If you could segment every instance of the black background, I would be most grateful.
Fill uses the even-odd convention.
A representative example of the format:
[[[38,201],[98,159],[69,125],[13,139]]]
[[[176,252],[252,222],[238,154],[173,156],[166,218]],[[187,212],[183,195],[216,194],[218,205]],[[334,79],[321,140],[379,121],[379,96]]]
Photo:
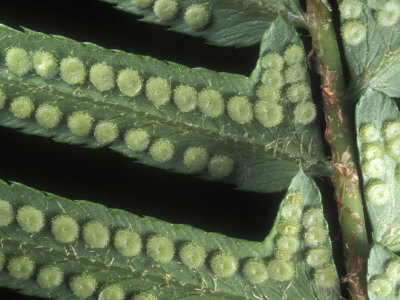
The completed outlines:
[[[45,138],[24,135],[15,130],[0,127],[0,179],[19,182],[37,189],[49,192],[72,199],[83,199],[102,203],[110,207],[125,209],[139,215],[148,215],[170,222],[188,224],[209,231],[222,233],[230,236],[257,241],[263,240],[272,226],[280,201],[284,197],[284,192],[266,195],[241,191],[230,185],[206,182],[193,176],[184,176],[141,165],[106,148],[94,150],[57,143]],[[169,60],[192,67],[202,66],[217,71],[229,72],[249,75],[257,60],[259,45],[240,49],[210,46],[203,40],[168,31],[164,27],[138,22],[137,17],[112,8],[112,5],[95,0],[40,0],[28,1],[0,0],[0,23],[17,29],[21,26],[49,34],[63,35],[81,42],[87,41],[95,43],[106,48],[119,49],[137,54],[148,55],[161,60]],[[337,261],[342,260],[337,223],[336,206],[332,197],[333,190],[327,178],[318,178],[317,182],[324,197],[324,210],[330,224],[330,230]],[[0,299],[39,299],[34,297],[22,296],[8,289],[0,289]],[[317,82],[314,87],[314,97],[319,99],[318,76],[311,75],[313,80]],[[308,48],[309,41],[305,32],[301,33]],[[343,274],[342,265],[339,270]]]

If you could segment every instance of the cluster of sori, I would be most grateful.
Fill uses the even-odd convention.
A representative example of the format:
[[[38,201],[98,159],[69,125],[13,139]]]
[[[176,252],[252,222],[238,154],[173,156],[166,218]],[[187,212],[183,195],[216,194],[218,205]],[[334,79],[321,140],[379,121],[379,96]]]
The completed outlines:
[[[133,228],[110,228],[100,221],[91,219],[82,222],[75,219],[66,212],[61,213],[55,216],[47,223],[45,214],[35,206],[26,204],[15,208],[10,202],[0,199],[0,228],[16,224],[21,232],[31,236],[42,232],[49,228],[49,232],[56,243],[93,250],[110,250],[118,252],[121,257],[129,258],[140,255],[152,261],[151,265],[173,263],[177,260],[191,271],[195,272],[199,270],[205,271],[208,267],[214,276],[221,278],[228,278],[240,272],[240,264],[235,256],[221,249],[208,252],[202,245],[192,241],[183,242],[179,241],[175,242],[168,237],[158,233],[150,233],[143,237]],[[21,280],[31,279],[35,277],[37,284],[42,288],[50,290],[59,287],[64,281],[75,296],[83,298],[98,294],[100,299],[124,299],[127,293],[134,293],[133,300],[156,299],[154,295],[142,293],[137,294],[133,291],[125,289],[117,283],[104,282],[98,279],[94,273],[86,272],[76,274],[70,271],[65,271],[62,264],[51,263],[38,266],[30,252],[23,255],[16,255],[12,253],[5,255],[0,250],[0,269],[8,272],[11,277]],[[262,258],[248,258],[243,262],[242,275],[253,284],[263,283],[269,278],[278,281],[286,281],[291,280],[295,273],[293,264],[290,260],[292,256],[300,247],[299,235],[300,225],[302,195],[296,192],[289,195],[286,206],[281,212],[284,219],[276,243],[276,254],[268,262]],[[303,217],[303,223],[307,229],[304,236],[307,245],[322,247],[327,239],[327,232],[314,229],[323,222],[322,214],[318,209],[310,209]],[[323,287],[331,287],[336,281],[336,273],[329,268],[325,266],[315,271],[315,283]],[[307,254],[307,263],[315,267],[323,266],[329,259],[329,251],[322,248],[315,248]]]
[[[368,283],[369,291],[373,293],[377,296],[382,297],[388,296],[391,292],[396,290],[396,287],[400,281],[400,261],[397,259],[392,259],[386,263],[385,270],[384,274],[378,275],[371,278]],[[397,297],[400,297],[400,289],[397,292]]]
[[[37,283],[41,288],[50,290],[59,287],[63,282],[66,276],[61,268],[55,263],[41,266],[37,266],[34,260],[28,254],[26,255],[5,257],[4,253],[0,250],[0,270],[6,269],[13,278],[20,280],[25,280],[35,276]],[[0,227],[11,225],[15,218],[18,225],[22,231],[28,234],[35,234],[44,229],[46,221],[45,217],[41,210],[29,205],[25,205],[19,208],[15,214],[12,205],[8,202],[0,199]],[[56,241],[62,244],[69,244],[77,241],[79,237],[80,227],[75,219],[65,214],[61,214],[53,218],[51,222],[51,231],[53,236]],[[96,249],[100,249],[104,248],[109,244],[110,236],[109,230],[99,222],[93,220],[88,222],[83,226],[82,235],[84,242],[89,248]],[[119,253],[124,256],[134,256],[139,254],[142,246],[141,239],[137,233],[129,229],[121,229],[115,233],[114,242],[114,246]],[[83,273],[79,274],[68,274],[69,280],[69,286],[72,293],[79,298],[85,298],[93,295],[98,287],[98,283],[96,279],[88,273]],[[125,291],[117,284],[108,284],[99,290],[99,299],[104,300],[121,300],[125,298]],[[156,300],[157,297],[149,293],[143,292],[141,293],[135,293],[132,298],[134,300]]]
[[[104,62],[100,62],[91,66],[89,72],[89,82],[98,90],[102,92],[110,91],[117,86],[122,95],[128,97],[138,96],[143,91],[146,98],[158,107],[165,106],[172,99],[179,111],[183,113],[193,112],[197,107],[205,117],[214,118],[222,116],[226,110],[230,118],[241,125],[250,123],[253,119],[253,106],[247,97],[239,95],[233,96],[225,103],[225,99],[219,91],[209,88],[199,91],[188,85],[180,84],[173,88],[166,78],[150,76],[145,83],[143,78],[138,71],[131,68],[120,70],[117,75],[111,66]],[[295,117],[298,123],[307,124],[315,118],[315,107],[309,99],[310,93],[309,88],[305,80],[306,74],[303,49],[296,45],[291,45],[285,53],[285,60],[288,66],[285,72],[285,80],[279,71],[269,68],[268,65],[278,65],[272,61],[282,59],[281,68],[284,64],[283,59],[278,55],[270,60],[267,54],[263,59],[263,65],[267,69],[263,77],[263,84],[259,87],[257,94],[260,100],[255,106],[256,119],[266,127],[274,127],[281,123],[283,118],[282,107],[276,104],[280,96],[280,90],[285,83],[289,85],[287,90],[288,98],[293,102],[299,102],[295,111]],[[77,57],[71,57],[63,58],[59,64],[56,59],[51,53],[44,51],[35,52],[31,57],[25,49],[14,47],[7,50],[5,57],[6,66],[13,73],[19,76],[26,75],[33,68],[40,77],[47,78],[55,77],[58,73],[62,80],[72,86],[85,83],[87,76],[86,65]],[[277,92],[272,90],[277,88]]]
[[[95,139],[99,145],[104,145],[112,143],[116,141],[120,134],[118,126],[114,122],[106,120],[99,120],[94,127],[95,119],[90,114],[84,111],[75,111],[66,118],[64,126],[74,135],[83,137],[89,135],[92,131]],[[234,167],[234,160],[228,156],[220,154],[216,154],[210,157],[208,151],[202,147],[189,146],[183,153],[183,163],[189,172],[199,172],[207,167],[211,177],[216,178],[222,178],[230,175],[233,171]],[[63,114],[55,104],[45,103],[39,105],[36,110],[35,103],[30,96],[20,96],[11,100],[9,104],[9,109],[14,116],[19,119],[28,119],[34,114],[35,119],[40,126],[47,129],[53,129],[62,124]],[[129,151],[141,152],[149,148],[148,153],[153,160],[158,163],[165,163],[171,160],[175,153],[175,148],[172,142],[166,138],[156,138],[152,143],[149,132],[142,128],[134,128],[126,131],[124,137],[124,144]],[[5,109],[7,102],[7,97],[3,90],[0,89],[0,109]]]
[[[383,125],[381,130],[371,123],[362,125],[359,131],[359,137],[362,144],[361,153],[361,162],[363,175],[366,177],[366,196],[369,202],[375,205],[379,206],[389,202],[393,197],[393,185],[387,181],[394,172],[397,182],[400,182],[400,121],[386,121]],[[393,168],[393,164],[398,166]]]
[[[359,0],[344,0],[339,6],[342,19],[347,20],[342,27],[342,35],[345,42],[350,45],[355,46],[359,45],[361,42],[365,41],[367,33],[367,26],[360,21],[360,17],[362,13],[364,4]],[[368,0],[366,4],[370,9],[375,10],[375,19],[377,24],[382,27],[391,27],[397,24],[400,18],[400,0]]]
[[[258,99],[254,107],[255,116],[258,121],[266,127],[273,127],[278,125],[283,121],[284,117],[283,107],[281,102],[283,97],[291,103],[295,103],[296,107],[294,110],[294,122],[305,125],[310,123],[316,118],[316,109],[314,104],[311,99],[311,94],[307,78],[304,49],[300,45],[293,44],[286,47],[283,58],[280,54],[273,52],[266,53],[261,60],[261,66],[264,70],[261,78],[261,82],[256,91]],[[284,90],[285,96],[281,95]]]
[[[330,288],[337,282],[337,274],[332,262],[329,247],[328,248],[329,238],[328,231],[326,230],[325,221],[322,210],[316,207],[310,207],[303,213],[303,195],[297,191],[292,191],[286,197],[283,202],[280,215],[281,218],[276,242],[274,255],[277,260],[275,262],[276,266],[275,275],[270,276],[281,276],[278,270],[284,270],[288,279],[294,274],[293,264],[289,261],[292,257],[300,248],[304,247],[306,255],[305,260],[308,266],[314,269],[314,283],[319,286],[325,288]],[[302,230],[303,238],[302,242],[300,242],[299,235]]]
[[[171,21],[177,18],[180,9],[178,1],[174,0],[132,0],[133,5],[140,9],[147,9],[153,7],[153,11],[155,15],[159,20],[164,21]],[[185,9],[184,16],[184,21],[191,29],[196,30],[203,30],[210,23],[211,15],[207,2],[202,4],[192,4]]]

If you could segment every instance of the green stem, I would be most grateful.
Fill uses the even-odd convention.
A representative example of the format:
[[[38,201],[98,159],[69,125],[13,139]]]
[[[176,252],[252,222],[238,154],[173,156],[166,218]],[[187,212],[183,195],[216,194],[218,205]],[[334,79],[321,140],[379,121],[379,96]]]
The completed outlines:
[[[343,78],[343,73],[336,36],[329,8],[320,0],[307,0],[308,10],[308,24],[313,40],[313,48],[316,53],[316,59],[317,67],[322,79],[322,89],[326,122],[327,124],[325,137],[331,148],[333,171],[332,180],[335,190],[335,197],[337,202],[346,262],[347,275],[343,281],[350,284],[350,291],[352,299],[366,299],[366,264],[369,246],[365,228],[365,222],[363,210],[363,204],[360,190],[356,146],[354,136],[354,125],[353,121],[354,115],[352,103],[345,93],[346,87]]]

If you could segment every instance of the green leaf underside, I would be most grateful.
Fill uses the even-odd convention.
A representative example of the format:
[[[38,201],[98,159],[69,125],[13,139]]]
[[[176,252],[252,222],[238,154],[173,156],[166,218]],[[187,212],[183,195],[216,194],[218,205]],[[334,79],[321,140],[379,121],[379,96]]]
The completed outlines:
[[[51,79],[43,79],[31,71],[26,75],[19,77],[9,71],[5,65],[3,57],[0,62],[0,86],[8,97],[6,107],[0,111],[0,125],[19,129],[25,133],[50,137],[59,142],[84,145],[93,148],[102,147],[92,135],[82,137],[72,134],[67,127],[67,117],[75,111],[86,111],[97,121],[106,120],[114,122],[119,127],[120,137],[109,147],[144,164],[168,169],[175,172],[190,173],[189,169],[182,162],[183,153],[188,146],[201,146],[206,148],[210,155],[219,154],[227,155],[234,160],[234,172],[221,181],[233,183],[246,190],[269,192],[285,189],[297,171],[299,162],[303,164],[306,173],[312,176],[326,174],[330,171],[326,164],[321,162],[323,158],[322,139],[316,121],[302,127],[294,123],[289,118],[295,106],[289,102],[283,103],[285,120],[278,126],[273,128],[264,128],[256,119],[247,125],[241,125],[231,120],[226,114],[216,118],[208,118],[198,111],[183,114],[177,109],[172,100],[166,106],[156,106],[144,96],[143,92],[135,98],[123,96],[116,87],[108,92],[99,92],[87,81],[83,85],[69,86],[57,76]],[[147,57],[107,50],[90,43],[80,43],[58,36],[49,36],[28,30],[23,33],[1,25],[0,30],[0,48],[2,52],[11,47],[20,47],[30,52],[41,50],[50,52],[60,61],[63,57],[74,56],[79,57],[88,68],[96,62],[105,62],[117,72],[128,67],[137,70],[144,80],[152,76],[159,76],[169,80],[173,88],[180,84],[187,84],[197,89],[210,88],[220,91],[226,100],[235,95],[243,95],[249,97],[251,102],[255,102],[255,89],[261,76],[260,61],[250,77],[235,74],[219,73],[200,68],[191,69],[171,62],[163,62]],[[28,96],[34,101],[36,109],[41,103],[48,103],[57,106],[63,114],[62,122],[53,129],[44,129],[32,117],[27,119],[18,119],[9,111],[10,100],[23,95]],[[143,128],[149,133],[152,141],[160,137],[169,139],[176,149],[171,161],[159,163],[151,158],[147,151],[142,152],[132,151],[126,147],[123,138],[125,132],[134,128]],[[279,17],[266,34],[261,47],[261,58],[264,53],[271,51],[282,53],[287,45],[295,43],[301,45],[301,42],[293,28]],[[199,175],[204,178],[214,180],[204,169]]]
[[[400,88],[398,84],[400,77],[400,27],[399,23],[390,27],[383,27],[377,24],[373,11],[369,9],[365,1],[361,1],[363,6],[363,10],[360,16],[357,20],[366,25],[367,31],[365,40],[355,47],[344,42],[345,53],[349,67],[354,87],[358,91],[362,91],[364,87],[369,85],[375,89],[383,92],[391,97],[400,97]]]
[[[278,232],[279,215],[272,230],[264,242],[253,242],[231,238],[215,233],[207,233],[186,225],[171,224],[148,217],[139,217],[122,210],[108,209],[101,205],[83,201],[73,201],[50,194],[46,194],[16,183],[9,185],[0,180],[0,198],[11,203],[15,210],[26,204],[34,206],[44,213],[46,220],[44,230],[30,235],[21,230],[15,220],[10,225],[0,228],[0,248],[7,259],[20,255],[28,255],[36,264],[36,269],[45,264],[55,264],[65,273],[62,285],[54,289],[39,288],[34,278],[24,280],[12,278],[4,268],[0,273],[0,286],[19,289],[21,293],[43,297],[58,299],[75,299],[67,283],[72,276],[85,272],[96,278],[100,287],[114,282],[124,289],[127,297],[139,291],[151,291],[157,295],[159,300],[170,299],[281,299],[283,294],[287,299],[339,299],[338,290],[338,282],[331,288],[322,288],[312,283],[312,269],[306,265],[304,258],[305,247],[302,241],[300,250],[292,256],[295,274],[291,280],[281,282],[269,279],[259,284],[251,284],[242,272],[243,262],[250,258],[259,258],[270,261],[274,248],[274,238]],[[123,228],[129,228],[140,234],[143,244],[151,234],[160,234],[170,239],[177,249],[186,242],[194,242],[206,249],[207,255],[205,264],[196,270],[191,270],[182,263],[176,253],[170,262],[158,263],[149,258],[143,248],[139,255],[128,258],[123,256],[112,246],[112,242],[104,249],[97,250],[88,248],[80,235],[77,241],[70,244],[60,244],[53,237],[50,230],[50,219],[60,214],[66,214],[74,218],[80,226],[90,220],[97,220],[109,229],[112,237],[116,230]],[[233,276],[223,278],[213,274],[209,265],[209,259],[212,254],[219,251],[223,251],[237,258],[239,262],[239,268]],[[313,181],[300,172],[293,180],[289,189],[302,192],[304,199],[304,207],[321,207],[321,201],[319,192]],[[97,299],[97,293],[87,299]],[[331,254],[330,241],[326,246]],[[327,229],[326,220],[323,226]]]
[[[204,1],[179,0],[179,10],[175,18],[170,21],[163,21],[157,18],[153,11],[153,4],[148,8],[141,8],[134,5],[132,0],[100,0],[108,3],[115,4],[115,8],[137,15],[143,16],[142,21],[163,25],[167,25],[171,30],[195,36],[206,38],[209,43],[214,45],[243,47],[252,45],[260,42],[266,29],[276,17],[279,11],[287,19],[297,26],[305,26],[305,21],[299,10],[299,4],[296,4],[297,0],[285,0],[281,1],[269,0],[259,1],[255,0],[235,1],[230,0]],[[204,28],[199,30],[193,30],[184,22],[184,15],[186,8],[193,4],[199,4],[204,5],[210,10],[211,14],[210,24]]]
[[[368,199],[366,199],[366,204],[372,227],[375,240],[394,251],[400,251],[400,201],[399,197],[400,193],[400,185],[395,178],[396,163],[385,150],[383,158],[386,170],[383,177],[375,178],[370,178],[363,173],[364,194],[369,182],[376,180],[382,180],[390,186],[391,190],[391,200],[384,204],[379,206],[375,205]],[[396,103],[391,99],[382,93],[368,89],[359,102],[356,107],[356,112],[357,140],[359,152],[362,153],[362,143],[360,139],[360,127],[365,124],[373,124],[379,129],[383,128],[385,122],[388,121],[400,120],[400,115]],[[362,166],[365,163],[366,159],[360,154],[360,160]],[[378,143],[385,146],[383,138]]]
[[[379,296],[371,290],[371,281],[375,279],[384,277],[388,279],[385,275],[386,267],[388,262],[395,261],[400,262],[400,258],[392,252],[387,248],[378,243],[374,243],[370,251],[368,262],[368,272],[367,276],[368,286],[368,296],[370,300],[378,300],[382,299],[387,300],[394,300],[398,299],[398,284],[393,282],[391,291],[388,295],[384,296]]]

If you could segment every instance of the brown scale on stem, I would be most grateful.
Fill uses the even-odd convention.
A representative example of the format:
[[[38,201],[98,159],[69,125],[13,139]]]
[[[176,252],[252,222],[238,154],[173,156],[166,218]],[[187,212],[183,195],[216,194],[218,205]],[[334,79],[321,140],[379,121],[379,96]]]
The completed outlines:
[[[335,195],[339,216],[339,221],[342,227],[343,241],[345,250],[347,274],[341,281],[349,285],[349,289],[352,299],[365,299],[365,264],[366,258],[365,249],[369,248],[365,232],[362,205],[359,193],[359,178],[356,163],[356,154],[354,140],[351,133],[352,125],[352,108],[345,96],[345,85],[343,79],[339,51],[337,47],[335,33],[333,29],[330,13],[331,8],[327,0],[307,0],[308,14],[307,24],[312,36],[312,50],[308,56],[308,63],[322,78],[321,90],[325,111],[326,128],[325,133],[325,138],[331,149],[331,164],[334,169],[331,180],[335,187]]]

